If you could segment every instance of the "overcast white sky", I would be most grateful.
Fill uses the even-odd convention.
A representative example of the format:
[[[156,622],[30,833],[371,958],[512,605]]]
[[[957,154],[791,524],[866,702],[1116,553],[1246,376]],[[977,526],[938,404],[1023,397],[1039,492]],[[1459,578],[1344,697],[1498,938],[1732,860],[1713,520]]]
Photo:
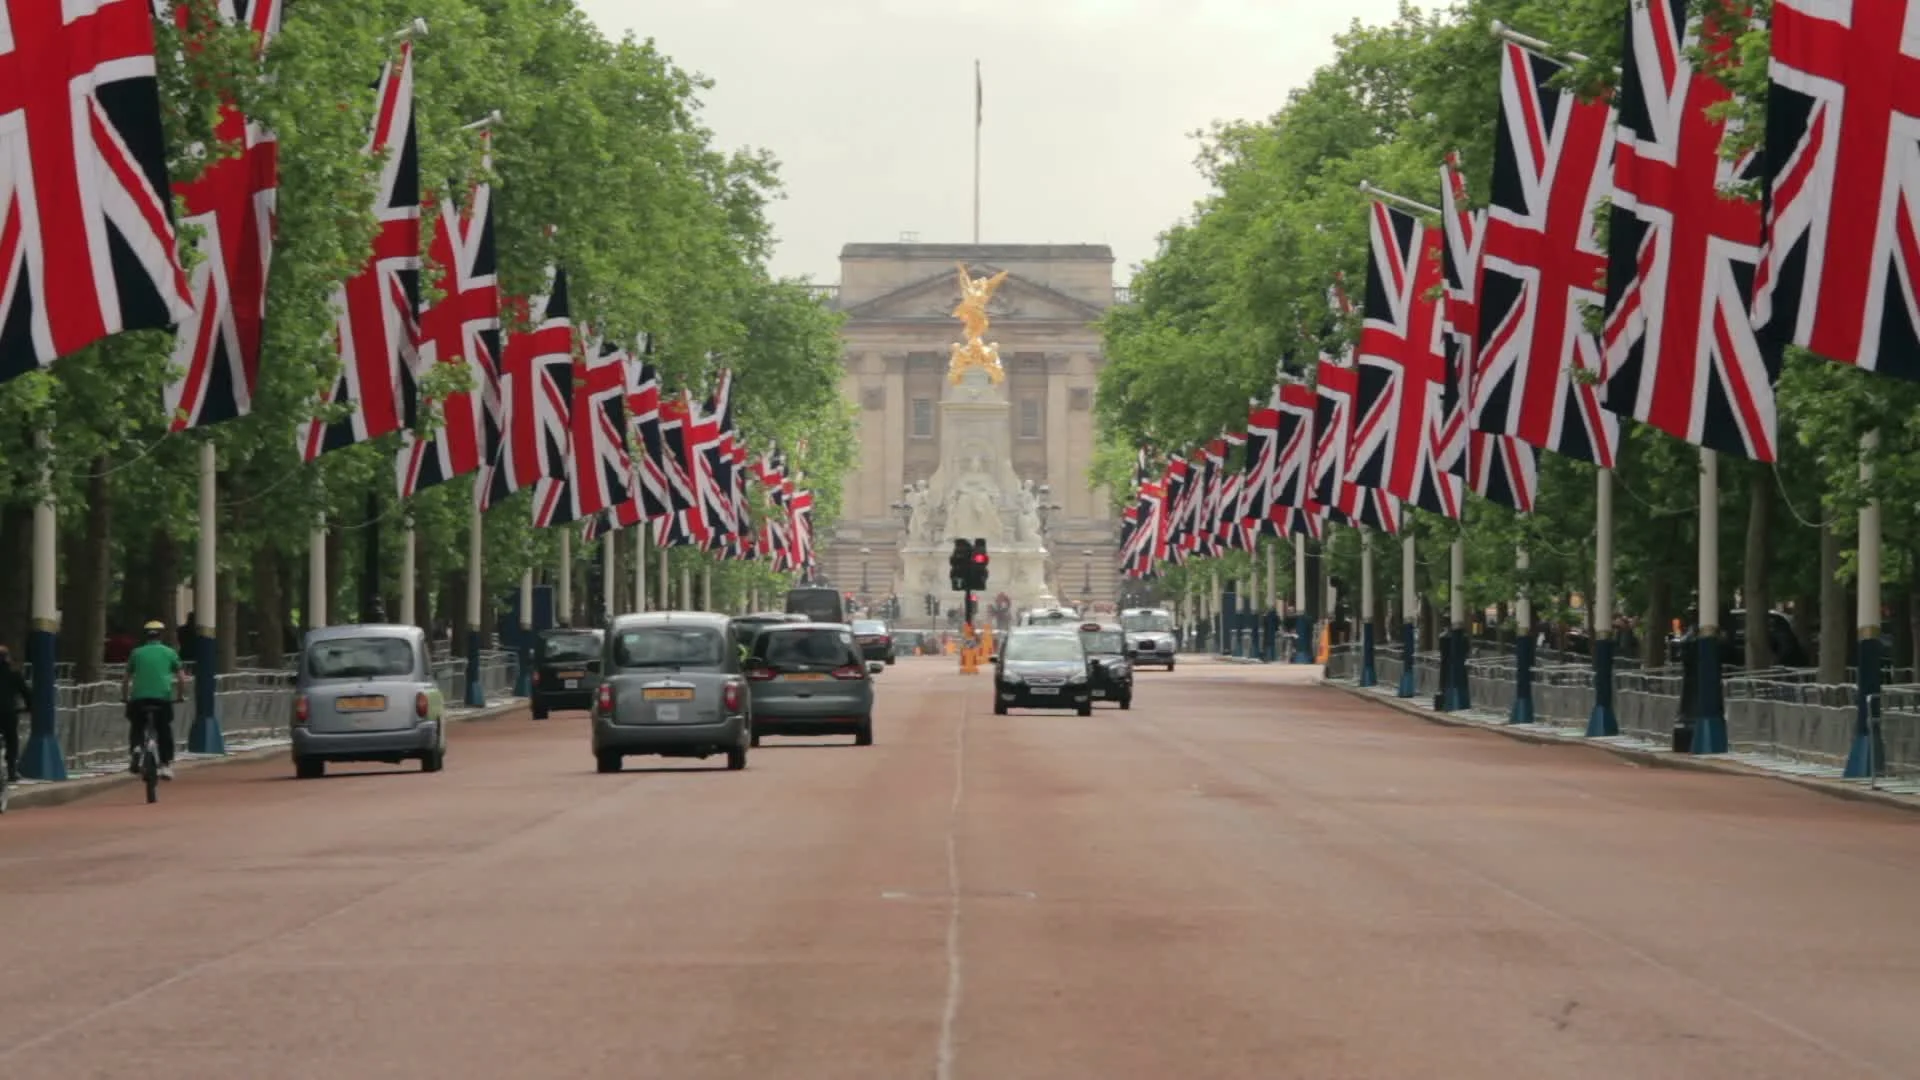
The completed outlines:
[[[1373,24],[1393,17],[1395,0],[819,0],[578,0],[606,34],[651,37],[681,66],[714,78],[704,115],[722,145],[766,147],[780,159],[787,198],[771,211],[780,240],[773,271],[836,283],[838,250],[846,242],[892,242],[911,231],[924,243],[971,240],[974,59],[980,59],[984,86],[982,242],[1107,243],[1115,250],[1117,283],[1152,252],[1156,237],[1205,193],[1188,133],[1219,119],[1265,117],[1331,55],[1331,37],[1355,18]]]

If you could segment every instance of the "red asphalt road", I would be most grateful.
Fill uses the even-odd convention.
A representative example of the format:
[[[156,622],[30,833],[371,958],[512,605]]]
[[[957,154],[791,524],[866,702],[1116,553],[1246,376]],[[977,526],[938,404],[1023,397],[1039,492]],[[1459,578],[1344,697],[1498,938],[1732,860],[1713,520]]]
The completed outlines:
[[[961,678],[945,660],[908,660],[887,671],[874,748],[768,740],[743,773],[634,758],[623,776],[594,775],[582,718],[508,719],[457,728],[443,775],[384,768],[295,783],[284,760],[192,770],[146,807],[136,787],[0,818],[0,1075],[12,1080],[111,1078],[657,1077],[662,1078],[1408,1079],[1920,1077],[1919,818],[1763,780],[1636,767],[1606,755],[1430,725],[1304,682],[1304,672],[1199,663],[1144,674],[1133,712],[991,716],[984,677]]]

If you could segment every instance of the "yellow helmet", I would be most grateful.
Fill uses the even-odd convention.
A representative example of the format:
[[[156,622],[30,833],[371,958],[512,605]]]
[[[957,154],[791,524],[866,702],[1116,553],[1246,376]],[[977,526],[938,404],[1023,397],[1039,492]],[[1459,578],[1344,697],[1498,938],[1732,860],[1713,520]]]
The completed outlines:
[[[164,632],[165,628],[164,624],[157,620],[149,620],[144,625],[143,629],[150,634],[156,634]]]

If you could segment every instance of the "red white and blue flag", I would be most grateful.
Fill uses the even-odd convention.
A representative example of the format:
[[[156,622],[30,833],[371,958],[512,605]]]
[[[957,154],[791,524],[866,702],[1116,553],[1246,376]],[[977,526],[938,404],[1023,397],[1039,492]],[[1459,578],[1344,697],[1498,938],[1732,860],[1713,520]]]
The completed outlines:
[[[129,330],[170,328],[192,316],[192,290],[178,257],[157,88],[152,9],[145,0],[0,0],[0,382],[37,369],[109,335]]]

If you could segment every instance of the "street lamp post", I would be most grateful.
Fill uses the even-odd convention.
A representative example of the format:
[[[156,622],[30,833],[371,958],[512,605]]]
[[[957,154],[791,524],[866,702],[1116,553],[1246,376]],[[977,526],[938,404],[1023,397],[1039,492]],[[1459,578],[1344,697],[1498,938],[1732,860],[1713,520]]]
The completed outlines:
[[[1083,603],[1091,604],[1091,563],[1094,552],[1089,549],[1083,549],[1082,553],[1083,561]]]
[[[858,550],[862,560],[861,565],[861,587],[862,603],[866,602],[869,589],[869,558],[872,553],[870,547],[863,547]]]

